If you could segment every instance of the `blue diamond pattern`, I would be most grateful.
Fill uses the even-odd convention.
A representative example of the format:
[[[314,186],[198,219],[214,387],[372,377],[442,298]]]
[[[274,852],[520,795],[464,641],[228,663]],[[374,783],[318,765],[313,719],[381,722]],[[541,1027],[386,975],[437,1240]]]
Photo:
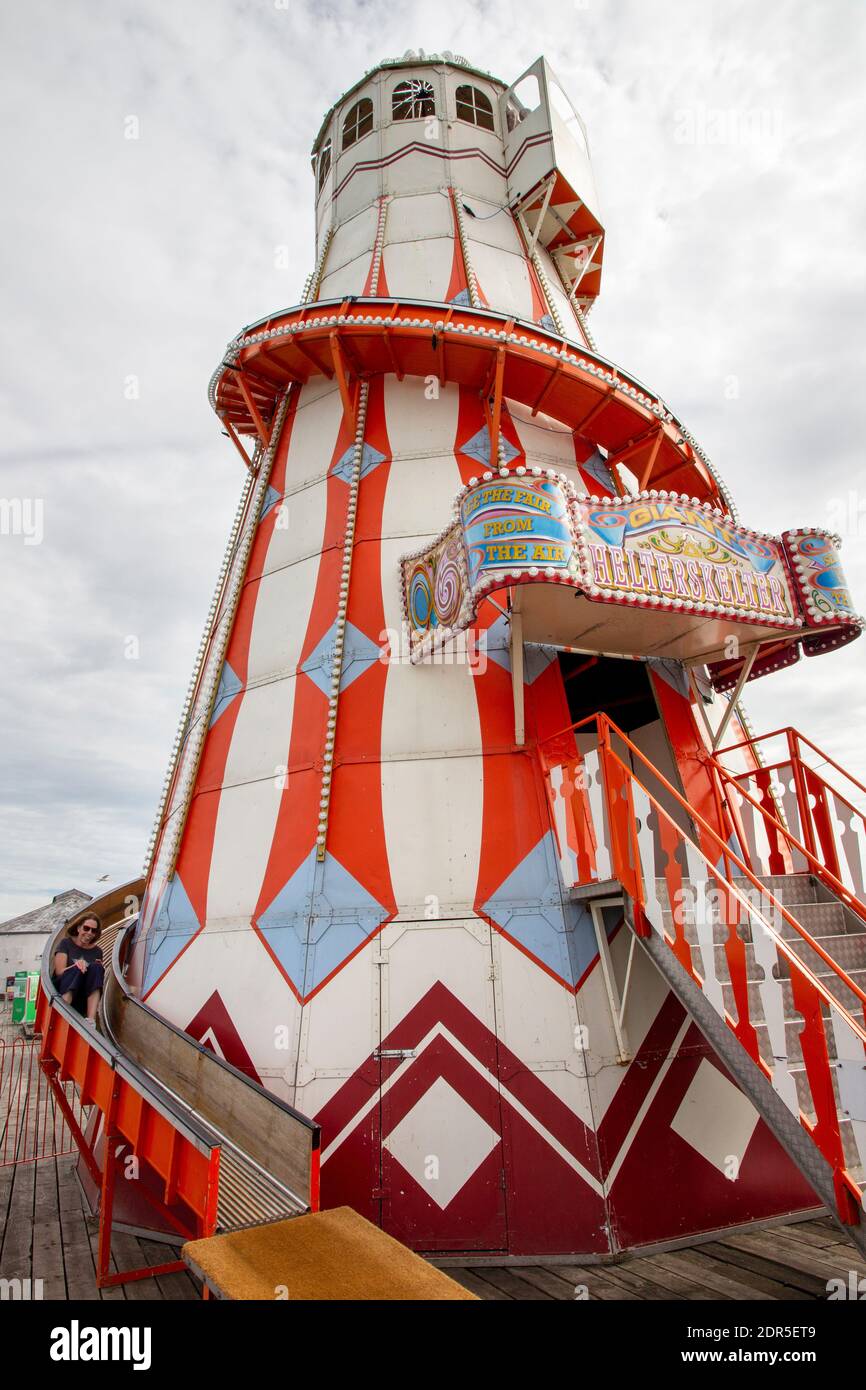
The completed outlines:
[[[281,494],[269,483],[265,496],[260,516],[260,523],[268,514],[282,499]]]
[[[328,852],[322,865],[317,864],[314,849],[258,920],[259,929],[300,995],[304,998],[313,990],[375,932],[388,916],[386,909]]]
[[[344,690],[369,669],[371,664],[380,658],[381,648],[352,624],[347,621],[344,632],[343,655],[340,689]],[[333,652],[336,629],[336,620],[300,668],[322,691],[326,696],[330,695]]]
[[[557,658],[558,653],[554,647],[540,644],[524,643],[524,683],[531,686],[535,681]]]
[[[486,656],[507,671],[511,672],[510,635],[510,625],[505,616],[499,616],[486,631]]]
[[[473,458],[486,468],[490,468],[491,448],[490,434],[486,425],[465,443],[460,446],[461,451]],[[500,433],[504,461],[509,462],[518,456],[518,450]]]
[[[215,723],[242,689],[242,684],[228,661],[224,661],[216,697],[210,721],[210,728]]]
[[[647,664],[675,691],[688,700],[690,693],[689,680],[685,669],[681,662],[671,658],[650,658]]]
[[[386,456],[367,443],[363,445],[360,479],[364,478],[375,468],[385,460]],[[333,468],[331,476],[338,477],[350,484],[354,462],[354,446],[350,446],[344,453]]]
[[[142,984],[142,992],[146,992],[174,961],[190,939],[200,928],[200,924],[190,903],[180,876],[176,873],[169,885],[157,916],[147,936],[145,965]]]
[[[471,299],[468,288],[465,288],[457,293],[449,302],[458,305],[471,306]]]
[[[597,945],[590,912],[584,904],[563,901],[558,863],[552,833],[548,831],[499,887],[483,908],[485,914],[561,978],[574,986],[597,956]]]
[[[617,489],[611,472],[606,461],[597,450],[589,458],[580,464],[580,469],[596,481],[604,492],[612,496],[617,496]]]

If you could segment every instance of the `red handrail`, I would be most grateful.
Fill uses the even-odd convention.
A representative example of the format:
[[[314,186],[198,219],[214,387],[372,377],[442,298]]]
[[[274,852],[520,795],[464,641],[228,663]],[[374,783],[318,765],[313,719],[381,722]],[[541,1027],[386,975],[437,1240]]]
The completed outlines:
[[[616,734],[687,813],[690,818],[719,848],[721,852],[762,895],[770,899],[774,907],[802,939],[861,1001],[866,1007],[866,994],[849,977],[766,886],[757,877],[745,861],[732,850],[726,840],[714,829],[619,727],[602,711],[559,731],[560,735],[594,721],[599,729],[599,742],[605,746],[605,752],[616,759],[623,771],[658,805],[654,797],[616,753],[602,734],[602,730],[609,730]],[[704,852],[672,822],[680,835],[710,864]],[[765,922],[774,937],[782,946],[784,954],[791,955],[786,943],[769,924]],[[800,957],[793,956],[797,964],[802,969]],[[816,979],[816,985],[826,996],[826,992]],[[831,1000],[838,1007],[839,1001]],[[631,820],[635,816],[631,809]],[[855,1025],[860,1032],[860,1025]]]
[[[785,765],[781,764],[761,768],[748,773],[733,774],[714,758],[713,762],[718,773],[725,781],[736,785],[738,793],[754,807],[772,826],[775,833],[782,835],[790,846],[798,851],[805,858],[816,875],[827,883],[828,887],[866,922],[866,904],[862,903],[852,891],[846,887],[832,870],[826,865],[784,825],[782,821],[770,812],[740,784],[740,779],[747,776],[754,776],[756,772],[767,773]],[[804,817],[804,825],[810,824]]]
[[[859,999],[866,1007],[866,994],[850,978],[839,964],[832,958],[773,894],[754,874],[744,862],[653,766],[648,760],[643,759],[666,788],[674,794],[702,830],[710,834],[722,851],[763,896],[768,897],[782,916],[803,940]],[[725,879],[726,891],[732,892],[747,910],[759,918],[787,959],[801,969],[826,1000],[847,1015],[848,1020],[866,1043],[866,1033],[811,972],[803,960],[793,952],[784,938],[780,936],[758,908],[748,902],[736,885]],[[701,848],[690,839],[613,749],[607,748],[608,755],[614,758],[629,778],[635,782],[648,797],[656,810],[700,856],[716,878],[721,879],[721,875]],[[636,752],[641,753],[625,735],[621,735],[626,743]]]
[[[766,734],[751,737],[734,744],[728,745],[724,748],[715,750],[714,756],[718,758],[723,754],[733,752],[745,747],[754,748],[755,745],[783,735],[805,744],[809,747],[838,772],[866,795],[866,786],[805,735],[792,726],[786,726]],[[845,800],[831,785],[827,783],[835,793]],[[816,773],[818,769],[810,769]]]
[[[707,971],[711,971],[716,986],[731,988],[737,1015],[736,1023],[722,996],[712,1000],[714,1009],[754,1064],[774,1086],[776,1073],[763,1059],[750,1004],[745,944],[735,929],[743,910],[751,924],[760,923],[779,960],[787,963],[794,1009],[803,1021],[798,1033],[802,1054],[802,1066],[811,1099],[811,1116],[796,1093],[786,1103],[830,1166],[839,1218],[852,1226],[861,1220],[863,1189],[848,1169],[840,1121],[847,1114],[836,1095],[823,1002],[865,1050],[866,1030],[770,923],[762,908],[765,899],[838,979],[866,1007],[866,995],[730,846],[611,719],[601,712],[560,731],[552,738],[596,722],[604,804],[607,812],[613,870],[632,902],[633,929],[638,936],[652,936],[654,930],[698,987],[707,995]],[[688,880],[675,852],[678,841],[699,857],[724,896],[718,924],[727,927],[727,938],[721,943],[698,941],[698,958],[685,935],[681,891]],[[611,735],[615,733],[689,817],[691,822],[722,854],[719,868],[705,850],[680,826],[613,747]],[[657,846],[668,854],[662,875],[673,919],[674,936],[647,916],[646,874],[655,872]],[[658,843],[653,835],[650,867],[642,859],[634,795],[637,786],[655,815]],[[758,892],[757,902],[749,902],[746,889],[733,881],[733,869]],[[727,965],[727,981],[720,977],[713,953],[721,945]],[[581,755],[566,752],[549,765],[570,767]],[[789,1076],[793,1075],[786,1055],[783,1060]],[[657,888],[652,897],[662,905]],[[730,904],[740,905],[735,916]]]

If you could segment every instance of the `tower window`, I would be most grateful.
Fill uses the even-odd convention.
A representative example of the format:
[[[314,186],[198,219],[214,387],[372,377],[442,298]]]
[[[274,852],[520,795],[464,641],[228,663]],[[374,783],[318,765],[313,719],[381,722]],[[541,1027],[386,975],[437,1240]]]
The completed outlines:
[[[492,103],[482,91],[471,85],[462,85],[457,87],[456,96],[456,108],[457,118],[491,131],[495,130]]]
[[[371,132],[373,128],[373,102],[368,98],[363,98],[352,107],[344,119],[342,133],[342,149],[345,150]]]
[[[394,89],[392,96],[392,114],[394,120],[407,120],[435,116],[435,104],[433,86],[423,79],[409,79],[399,83]]]
[[[331,166],[331,140],[328,138],[322,147],[319,157],[317,181],[317,189],[320,193]]]

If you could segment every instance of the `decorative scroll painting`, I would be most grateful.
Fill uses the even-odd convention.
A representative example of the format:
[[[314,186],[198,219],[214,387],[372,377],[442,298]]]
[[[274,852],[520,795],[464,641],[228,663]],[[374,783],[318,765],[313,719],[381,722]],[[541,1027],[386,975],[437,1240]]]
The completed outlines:
[[[831,621],[835,623],[857,621],[857,616],[839,558],[839,538],[823,531],[795,530],[784,533],[783,539],[808,624],[816,626]]]
[[[466,625],[471,618],[463,545],[458,528],[454,527],[429,550],[414,557],[411,562],[404,562],[404,600],[411,633],[434,633],[438,629],[450,631]]]

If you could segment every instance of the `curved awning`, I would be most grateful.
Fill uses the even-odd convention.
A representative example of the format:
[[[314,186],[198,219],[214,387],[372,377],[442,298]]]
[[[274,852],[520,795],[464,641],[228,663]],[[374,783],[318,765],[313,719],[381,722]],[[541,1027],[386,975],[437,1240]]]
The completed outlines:
[[[320,376],[337,379],[348,414],[352,411],[352,381],[380,374],[437,378],[443,384],[453,382],[476,389],[484,399],[512,400],[554,419],[606,451],[609,467],[624,462],[643,488],[662,486],[736,512],[706,456],[658,395],[607,360],[538,326],[488,310],[413,301],[358,298],[291,308],[251,326],[230,343],[225,359],[210,381],[210,403],[232,433],[265,439],[279,399],[288,385]]]

